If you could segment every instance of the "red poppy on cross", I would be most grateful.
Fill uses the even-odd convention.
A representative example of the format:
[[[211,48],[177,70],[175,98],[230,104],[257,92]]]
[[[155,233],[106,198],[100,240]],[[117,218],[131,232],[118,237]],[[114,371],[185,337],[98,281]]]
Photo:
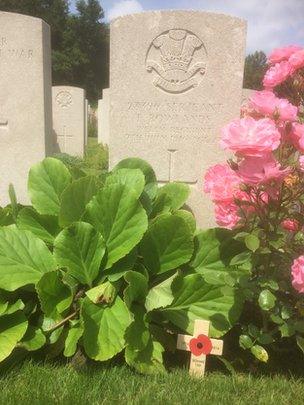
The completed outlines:
[[[189,372],[197,376],[204,376],[205,371],[206,359],[206,355],[222,355],[223,349],[223,340],[213,339],[209,338],[209,334],[210,322],[203,320],[194,320],[194,331],[193,336],[183,335],[179,334],[177,341],[177,349],[190,351],[191,355]]]

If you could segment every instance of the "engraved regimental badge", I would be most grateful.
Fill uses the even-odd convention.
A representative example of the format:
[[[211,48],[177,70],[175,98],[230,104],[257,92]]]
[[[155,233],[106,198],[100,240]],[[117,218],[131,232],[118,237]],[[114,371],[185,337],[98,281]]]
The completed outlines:
[[[155,75],[154,85],[169,93],[183,93],[199,85],[202,78],[205,73],[206,67],[207,53],[202,41],[193,33],[189,31],[181,29],[172,29],[156,37],[150,46],[147,54],[146,63],[146,67],[147,71]]]
[[[64,108],[68,108],[72,103],[72,96],[70,92],[66,91],[60,91],[57,95],[56,97],[56,101],[60,107]]]

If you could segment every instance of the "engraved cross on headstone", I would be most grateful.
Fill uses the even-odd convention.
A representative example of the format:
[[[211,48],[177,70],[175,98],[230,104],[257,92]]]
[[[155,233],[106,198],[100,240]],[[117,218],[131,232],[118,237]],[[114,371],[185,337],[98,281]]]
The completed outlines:
[[[222,355],[223,349],[223,340],[213,339],[209,338],[209,334],[210,322],[203,320],[194,320],[194,331],[193,336],[183,335],[179,334],[177,341],[177,349],[182,350],[190,351],[191,355],[189,372],[196,376],[203,377],[205,372],[206,361],[206,357],[208,354],[215,355]]]
[[[181,182],[186,184],[193,185],[197,184],[198,181],[197,180],[193,181],[188,180],[176,180],[174,175],[175,171],[176,160],[175,157],[178,151],[178,149],[168,149],[168,181],[159,181],[160,184],[167,184],[169,181],[169,183],[173,181]]]
[[[67,139],[69,138],[73,138],[73,136],[68,134],[67,135],[67,131],[66,126],[63,126],[63,133],[58,135],[58,138],[63,138],[64,142],[64,151],[62,151],[66,153],[67,149]]]
[[[0,129],[4,129],[7,130],[8,128],[8,120],[1,117],[0,118]]]

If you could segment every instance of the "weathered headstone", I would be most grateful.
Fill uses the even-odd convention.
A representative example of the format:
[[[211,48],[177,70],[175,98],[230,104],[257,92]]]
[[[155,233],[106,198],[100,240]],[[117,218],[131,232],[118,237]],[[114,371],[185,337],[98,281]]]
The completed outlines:
[[[108,89],[104,89],[103,92],[103,97],[98,102],[98,143],[106,144],[107,145],[109,144],[110,122],[110,90]]]
[[[51,150],[52,111],[51,98],[51,64],[50,27],[40,19],[14,13],[0,12],[0,155],[0,205],[5,205],[9,202],[8,197],[8,187],[10,183],[14,185],[19,203],[28,203],[27,188],[27,180],[29,168],[34,164],[43,159]]]
[[[85,101],[85,91],[80,88],[68,86],[55,86],[52,88],[53,98],[53,119],[54,141],[54,151],[57,152],[65,153],[76,156],[83,156],[84,152],[86,126],[85,121],[86,116],[85,111],[86,104]]]
[[[181,181],[191,185],[192,190],[189,205],[196,217],[199,225],[203,227],[214,225],[213,208],[209,198],[203,194],[203,176],[209,166],[224,160],[226,155],[221,152],[218,143],[221,127],[232,119],[238,116],[241,104],[246,32],[246,22],[241,19],[219,14],[189,11],[157,11],[125,16],[111,22],[111,65],[110,84],[111,92],[110,137],[110,168],[123,158],[137,156],[147,160],[155,169],[159,182]]]

